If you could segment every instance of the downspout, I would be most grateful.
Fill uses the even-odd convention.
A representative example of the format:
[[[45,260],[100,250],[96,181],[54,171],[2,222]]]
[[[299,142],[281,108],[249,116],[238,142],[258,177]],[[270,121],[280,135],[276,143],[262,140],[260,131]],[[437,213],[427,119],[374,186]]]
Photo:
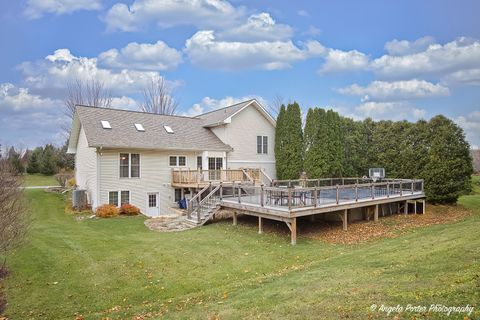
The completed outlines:
[[[97,203],[97,207],[99,206],[101,193],[101,159],[103,147],[101,145],[98,149],[97,147]]]

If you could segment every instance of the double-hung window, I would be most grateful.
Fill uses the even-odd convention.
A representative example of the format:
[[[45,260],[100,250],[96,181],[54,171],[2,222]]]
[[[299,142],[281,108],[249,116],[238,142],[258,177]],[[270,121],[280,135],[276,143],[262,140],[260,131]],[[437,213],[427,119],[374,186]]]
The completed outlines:
[[[185,167],[186,165],[186,156],[169,156],[169,166],[172,167]]]
[[[126,153],[120,153],[120,158],[119,167],[120,177],[123,178],[139,178],[140,176],[140,154]]]
[[[110,205],[119,206],[130,203],[130,191],[110,191],[108,194],[108,201]]]
[[[257,154],[268,154],[268,136],[257,136]]]

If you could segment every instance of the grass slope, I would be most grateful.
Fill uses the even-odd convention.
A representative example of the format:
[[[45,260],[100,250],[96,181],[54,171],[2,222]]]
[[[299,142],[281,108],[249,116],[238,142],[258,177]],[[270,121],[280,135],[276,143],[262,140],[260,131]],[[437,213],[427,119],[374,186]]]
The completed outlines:
[[[169,319],[199,319],[212,318],[231,319],[259,317],[266,318],[316,319],[321,318],[384,319],[384,313],[370,311],[371,304],[402,305],[410,304],[427,305],[434,303],[449,305],[467,305],[480,301],[480,239],[477,234],[480,229],[480,195],[462,196],[460,204],[477,211],[475,215],[456,223],[419,228],[397,238],[376,240],[359,245],[335,245],[300,237],[297,247],[288,245],[289,239],[283,235],[269,234],[258,235],[255,228],[241,225],[234,227],[228,222],[221,222],[184,232],[172,233],[159,233],[148,231],[144,226],[142,217],[76,221],[64,212],[64,203],[61,196],[31,189],[27,193],[35,220],[32,227],[28,244],[10,256],[9,267],[12,272],[4,284],[8,302],[7,315],[13,319],[45,318],[50,319],[98,319],[103,317],[124,318],[135,316],[158,318],[165,314]],[[432,314],[429,318],[442,318],[442,314]],[[459,314],[444,318],[463,319]],[[480,317],[478,309],[472,317]]]
[[[48,176],[40,174],[26,174],[24,177],[24,185],[28,187],[33,186],[57,186],[58,182],[55,180],[54,176]]]

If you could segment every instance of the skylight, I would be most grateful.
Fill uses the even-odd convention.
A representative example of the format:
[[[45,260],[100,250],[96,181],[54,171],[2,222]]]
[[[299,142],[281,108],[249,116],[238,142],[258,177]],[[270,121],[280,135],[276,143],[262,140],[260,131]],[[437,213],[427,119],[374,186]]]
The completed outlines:
[[[102,127],[105,129],[110,129],[112,128],[109,122],[109,121],[102,120],[101,123]]]
[[[143,131],[141,132],[145,131],[145,130],[142,124],[136,123],[134,124],[136,129],[138,130],[136,131]]]
[[[169,126],[165,125],[164,124],[164,128],[167,133],[172,134],[174,133],[173,129]]]

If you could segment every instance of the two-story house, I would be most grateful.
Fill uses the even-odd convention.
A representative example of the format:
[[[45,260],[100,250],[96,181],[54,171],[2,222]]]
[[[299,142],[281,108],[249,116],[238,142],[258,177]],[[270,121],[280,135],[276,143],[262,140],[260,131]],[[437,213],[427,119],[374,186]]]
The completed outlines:
[[[75,154],[75,176],[78,187],[86,190],[88,201],[94,209],[100,205],[109,203],[119,206],[124,203],[130,203],[140,208],[143,213],[149,216],[156,216],[170,213],[180,199],[191,197],[208,183],[239,182],[263,183],[275,177],[275,158],[274,153],[275,121],[256,100],[250,100],[192,117],[162,115],[115,109],[108,109],[84,106],[77,106],[72,125],[67,152]]]

